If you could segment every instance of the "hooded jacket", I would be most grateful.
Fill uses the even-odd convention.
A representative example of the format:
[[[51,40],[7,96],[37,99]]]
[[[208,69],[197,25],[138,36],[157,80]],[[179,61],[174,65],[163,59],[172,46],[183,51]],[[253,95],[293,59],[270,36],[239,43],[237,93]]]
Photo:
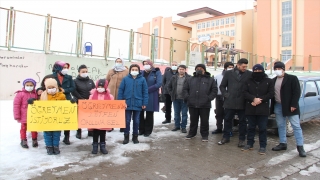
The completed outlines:
[[[16,95],[14,99],[13,105],[14,119],[18,121],[20,123],[27,123],[27,116],[28,102],[27,102],[29,98],[33,98],[37,99],[37,95],[35,90],[34,90],[30,92],[26,91],[23,87],[23,89],[16,92]]]
[[[95,88],[90,91],[90,95],[91,94],[89,98],[91,100],[114,100],[114,96],[111,94],[110,95],[110,90],[108,88],[108,82],[109,81],[105,80],[105,84],[104,85],[105,91],[101,93],[98,92],[96,88],[98,88],[99,85],[98,84],[100,80],[97,80],[95,86]]]
[[[218,89],[214,80],[209,72],[205,72],[205,74],[201,75],[197,75],[196,73],[192,74],[195,76],[190,77],[185,83],[183,89],[183,96],[185,101],[187,101],[188,107],[199,108],[211,108],[211,101],[216,97]]]
[[[76,79],[74,79],[75,86],[75,90],[72,93],[72,94],[75,98],[76,102],[77,101],[80,99],[89,99],[90,95],[90,91],[95,88],[95,84],[94,84],[93,80],[88,77],[84,78],[78,75]]]

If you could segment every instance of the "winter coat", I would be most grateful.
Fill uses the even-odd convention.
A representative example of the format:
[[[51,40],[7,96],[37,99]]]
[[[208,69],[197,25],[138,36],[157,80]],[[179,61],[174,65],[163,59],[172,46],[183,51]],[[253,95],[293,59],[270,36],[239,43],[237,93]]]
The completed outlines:
[[[78,99],[89,99],[90,95],[90,91],[95,88],[95,84],[94,84],[93,80],[88,77],[84,78],[78,75],[76,79],[74,79],[75,86],[75,90],[72,93],[72,94],[75,98],[76,101],[78,101]]]
[[[125,77],[129,74],[129,72],[128,70],[120,71],[115,71],[114,69],[110,69],[108,73],[106,78],[109,83],[109,85],[110,93],[117,99],[119,87],[122,80]]]
[[[177,70],[175,74],[174,74],[172,69],[169,67],[168,66],[165,70],[164,75],[163,73],[162,86],[162,90],[163,90],[162,94],[170,94],[167,89],[166,87],[168,83],[169,83],[171,79],[174,75],[178,74],[178,72]]]
[[[64,93],[67,99],[67,100],[71,100],[71,94],[75,89],[75,84],[72,78],[72,76],[68,75],[67,74],[63,76],[63,80],[61,84],[60,81],[59,81],[57,73],[54,73],[52,74],[53,76],[56,80],[58,84],[58,86],[64,89]]]
[[[148,87],[145,78],[141,76],[141,74],[138,75],[135,79],[129,74],[122,80],[119,88],[118,95],[118,100],[125,100],[127,106],[126,110],[129,110],[142,111],[142,106],[147,106],[148,104]]]
[[[299,101],[301,94],[301,90],[299,81],[297,77],[293,75],[287,74],[285,73],[283,81],[282,81],[280,93],[281,98],[282,112],[283,116],[287,116],[300,115]],[[274,114],[274,109],[275,99],[274,97],[272,98],[271,113]],[[273,80],[274,85],[275,85],[277,77],[276,76]],[[291,107],[297,108],[296,109],[296,110],[292,112],[291,111]]]
[[[179,75],[177,72],[177,74],[172,76],[171,80],[167,84],[165,87],[166,91],[167,89],[168,95],[169,93],[171,97],[171,101],[174,101],[176,98],[177,92],[176,94],[177,90],[177,80]],[[189,74],[185,73],[185,79],[184,84],[189,80],[187,79],[191,78],[191,76]]]
[[[211,108],[211,101],[216,97],[218,89],[214,80],[211,76],[209,72],[205,72],[205,74],[200,76],[195,74],[194,72],[194,76],[190,77],[186,82],[184,85],[183,90],[183,94],[184,100],[188,102],[187,103],[188,107],[199,108]]]
[[[272,79],[268,78],[267,74],[266,77],[259,83],[256,82],[252,77],[248,79],[246,83],[245,84],[243,94],[244,92],[244,97],[246,101],[245,114],[248,115],[261,115],[268,116],[270,111],[269,108],[270,103],[269,105],[270,100],[274,97],[275,92],[274,91],[274,85]],[[253,102],[254,98],[258,98],[262,99],[262,103],[256,106],[252,106],[251,103]]]
[[[34,98],[37,99],[37,95],[35,90],[34,90],[30,92],[26,91],[24,88],[21,90],[16,92],[16,95],[14,99],[13,105],[14,119],[18,121],[20,123],[27,123],[27,114],[28,104],[27,100],[30,98]]]
[[[159,110],[159,88],[161,87],[162,83],[162,77],[161,72],[159,68],[152,68],[152,69],[147,78],[146,77],[146,81],[148,86],[148,93],[149,97],[148,100],[148,104],[145,110],[145,111],[149,111],[158,112]],[[144,76],[145,70],[141,71],[141,76],[144,77]]]
[[[227,109],[245,109],[245,101],[243,93],[244,87],[246,82],[251,76],[252,72],[250,71],[245,71],[242,75],[240,79],[238,77],[238,71],[236,67],[232,70],[226,71],[219,87],[222,94],[224,98],[224,105],[223,107]]]
[[[49,94],[47,96],[49,101],[50,100],[67,100],[65,94],[61,91],[59,91],[59,92],[53,95]]]

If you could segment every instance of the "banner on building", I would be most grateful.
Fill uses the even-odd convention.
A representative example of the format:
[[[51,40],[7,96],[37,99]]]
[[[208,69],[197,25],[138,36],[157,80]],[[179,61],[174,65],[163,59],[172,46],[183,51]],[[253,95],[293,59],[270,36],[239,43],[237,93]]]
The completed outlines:
[[[28,105],[27,122],[27,131],[49,131],[70,130],[78,130],[77,107],[76,103],[72,104],[71,102],[66,100],[67,101],[35,101],[33,105]]]
[[[78,105],[78,112],[79,128],[91,128],[95,129],[106,128],[125,128],[125,113],[126,105],[124,100],[79,100]]]

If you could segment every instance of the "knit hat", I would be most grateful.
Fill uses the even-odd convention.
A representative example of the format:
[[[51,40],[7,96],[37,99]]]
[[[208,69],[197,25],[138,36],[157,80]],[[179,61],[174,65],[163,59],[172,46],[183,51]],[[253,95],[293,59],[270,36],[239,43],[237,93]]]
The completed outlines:
[[[48,86],[53,86],[58,89],[58,85],[56,80],[52,78],[47,78],[49,79],[46,79],[44,83],[46,88],[47,90],[48,88]]]
[[[79,73],[81,69],[87,69],[87,66],[85,65],[80,65],[78,69],[78,71]]]
[[[151,66],[152,68],[153,64],[150,59],[146,59],[148,60],[144,60],[142,63],[144,66],[144,62],[148,62],[146,63]]]
[[[35,88],[36,86],[36,81],[35,80],[31,78],[28,78],[24,80],[23,83],[23,87],[25,87],[25,85],[27,82],[31,82],[34,86]]]
[[[204,69],[206,73],[206,66],[203,64],[197,64],[195,68],[196,71],[197,67],[200,67]]]
[[[283,62],[279,61],[277,62],[275,62],[274,65],[274,70],[277,68],[281,68],[281,69],[285,70],[285,64]]]
[[[227,69],[231,64],[234,68],[234,64],[231,62],[226,62],[224,65],[224,69]]]
[[[106,83],[106,80],[104,79],[99,79],[98,84],[97,82],[97,87],[100,86],[104,87]]]
[[[259,70],[265,71],[264,70],[264,69],[262,65],[258,64],[257,64],[253,66],[252,71]]]

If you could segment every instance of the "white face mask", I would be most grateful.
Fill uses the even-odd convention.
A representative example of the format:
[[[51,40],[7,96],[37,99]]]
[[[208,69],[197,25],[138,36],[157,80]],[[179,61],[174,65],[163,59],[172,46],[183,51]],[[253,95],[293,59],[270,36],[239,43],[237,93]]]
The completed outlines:
[[[65,75],[68,74],[68,69],[63,69],[61,72],[61,74]]]
[[[105,88],[97,88],[97,91],[100,93],[105,92]]]
[[[57,89],[55,88],[51,88],[53,89],[47,89],[48,94],[52,94],[51,95],[56,93]]]
[[[88,75],[88,73],[81,73],[80,76],[84,78],[86,78]]]
[[[234,69],[232,68],[227,68],[227,71]]]
[[[172,66],[171,69],[173,70],[177,70],[177,66]]]
[[[25,86],[25,90],[29,92],[31,92],[34,88],[34,86]]]
[[[117,67],[120,67],[124,64],[120,63],[115,63],[116,68]]]
[[[140,73],[137,71],[132,71],[129,73],[133,76],[136,76]]]
[[[276,70],[273,72],[277,75],[275,76],[282,76],[283,72],[282,70]]]
[[[144,69],[146,70],[150,70],[151,66],[149,65],[144,65]]]

